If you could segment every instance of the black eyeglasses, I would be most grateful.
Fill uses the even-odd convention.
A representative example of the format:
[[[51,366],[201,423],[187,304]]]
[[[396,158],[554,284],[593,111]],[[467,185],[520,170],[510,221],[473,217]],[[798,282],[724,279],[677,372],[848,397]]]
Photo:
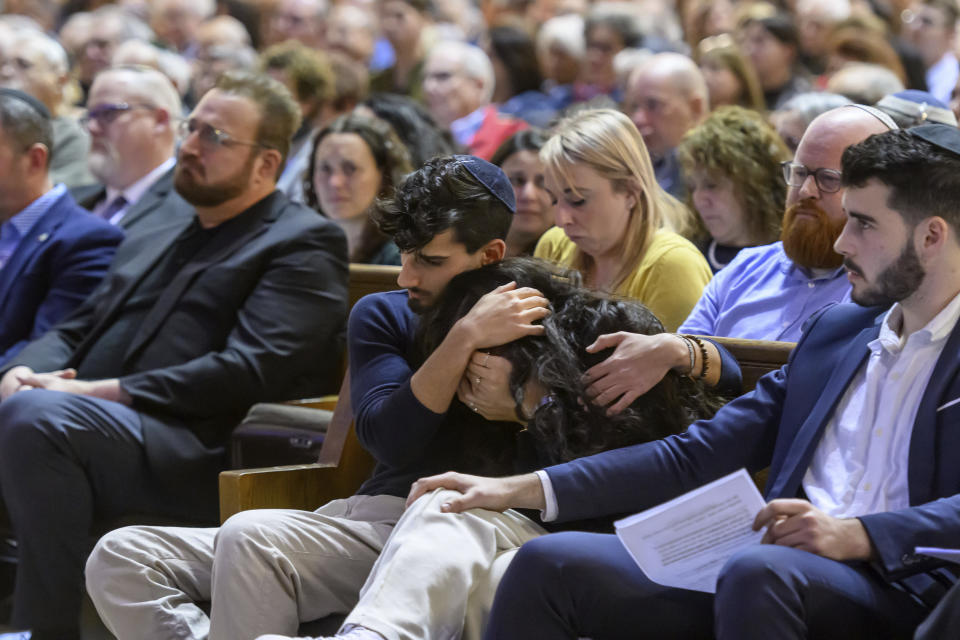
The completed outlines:
[[[96,122],[97,125],[102,128],[106,127],[113,123],[120,115],[126,112],[139,109],[150,110],[156,110],[154,106],[142,104],[114,103],[109,104],[103,104],[89,109],[86,114],[79,119],[79,123],[85,128],[89,128],[91,122]]]
[[[781,165],[784,179],[787,185],[794,187],[801,187],[809,175],[813,174],[818,190],[824,193],[834,193],[840,190],[841,186],[842,173],[836,170],[824,168],[812,170],[801,164],[790,161],[783,161]]]
[[[230,134],[205,123],[203,123],[191,118],[191,119],[181,121],[178,126],[178,131],[181,138],[185,139],[191,135],[196,133],[201,144],[209,148],[217,148],[232,145],[240,145],[258,147],[269,149],[274,148],[259,142],[237,140]]]

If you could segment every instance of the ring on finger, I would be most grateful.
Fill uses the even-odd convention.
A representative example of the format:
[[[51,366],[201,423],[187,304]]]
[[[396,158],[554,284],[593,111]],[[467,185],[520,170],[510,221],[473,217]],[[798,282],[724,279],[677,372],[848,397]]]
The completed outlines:
[[[475,379],[475,385],[479,387],[480,383],[481,385],[481,380],[482,380],[480,376],[477,376]]]

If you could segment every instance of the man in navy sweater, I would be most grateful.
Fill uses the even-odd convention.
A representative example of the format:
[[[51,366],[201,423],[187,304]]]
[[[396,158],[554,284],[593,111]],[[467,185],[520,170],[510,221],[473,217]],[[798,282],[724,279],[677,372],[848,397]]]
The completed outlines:
[[[295,635],[300,622],[349,611],[404,507],[404,500],[414,479],[446,469],[456,457],[457,425],[445,417],[474,351],[543,331],[535,322],[547,314],[546,302],[536,290],[504,285],[481,299],[425,361],[417,352],[414,339],[420,311],[430,306],[453,275],[501,259],[514,207],[513,191],[505,175],[495,166],[471,156],[455,156],[430,161],[399,187],[395,199],[379,211],[380,224],[401,249],[403,266],[397,282],[408,290],[364,297],[352,311],[348,332],[351,387],[358,438],[378,462],[373,474],[354,497],[326,504],[314,512],[278,510],[244,512],[231,518],[219,529],[132,527],[109,533],[98,544],[87,565],[87,587],[105,623],[117,637],[244,639],[271,632]],[[209,618],[195,603],[211,601]]]

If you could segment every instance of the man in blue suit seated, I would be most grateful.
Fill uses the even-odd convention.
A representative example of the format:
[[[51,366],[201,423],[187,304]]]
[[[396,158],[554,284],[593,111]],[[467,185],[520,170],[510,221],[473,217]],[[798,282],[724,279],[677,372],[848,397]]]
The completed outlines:
[[[847,222],[835,246],[843,258],[856,304],[835,305],[812,317],[787,366],[762,378],[755,391],[728,404],[712,420],[695,423],[683,434],[651,443],[603,453],[532,474],[496,479],[450,474],[419,480],[410,497],[442,486],[462,492],[444,510],[526,508],[542,509],[546,520],[565,521],[644,510],[745,466],[751,472],[769,467],[765,507],[756,516],[753,527],[765,530],[764,543],[736,552],[721,571],[715,596],[656,585],[644,576],[615,536],[572,532],[545,536],[527,543],[514,558],[498,590],[487,631],[488,638],[710,638],[748,640],[755,638],[906,638],[957,579],[956,569],[914,552],[915,546],[955,546],[960,536],[960,466],[955,463],[960,440],[960,328],[960,130],[943,125],[926,125],[906,131],[892,131],[871,137],[844,152],[842,164]]]
[[[91,216],[76,204],[63,184],[53,185],[48,173],[52,143],[52,129],[49,111],[40,101],[18,90],[0,89],[0,367],[20,351],[29,341],[38,337],[78,306],[99,283],[110,267],[116,248],[123,238],[123,231]]]

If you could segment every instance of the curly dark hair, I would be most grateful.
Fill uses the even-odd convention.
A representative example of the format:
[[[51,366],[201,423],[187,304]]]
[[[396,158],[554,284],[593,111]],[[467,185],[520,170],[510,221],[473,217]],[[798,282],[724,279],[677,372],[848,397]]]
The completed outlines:
[[[382,231],[393,239],[401,252],[408,253],[422,249],[439,233],[452,229],[456,241],[465,245],[467,252],[474,253],[492,240],[505,238],[512,220],[512,212],[469,172],[457,156],[446,156],[430,160],[412,174],[396,189],[393,198],[379,200],[372,215]]]
[[[590,355],[584,349],[600,335],[622,331],[651,335],[664,332],[663,324],[644,306],[636,301],[610,297],[584,288],[577,273],[534,258],[512,258],[455,276],[435,303],[422,317],[417,342],[424,358],[437,347],[455,321],[467,313],[481,296],[500,285],[513,281],[519,286],[536,287],[551,303],[551,313],[543,322],[546,335],[526,337],[490,351],[509,360],[513,366],[510,384],[520,416],[526,382],[535,379],[549,392],[547,398],[537,409],[527,425],[543,463],[554,464],[606,450],[659,439],[683,431],[694,420],[712,416],[724,401],[718,396],[705,390],[701,384],[671,371],[664,379],[617,416],[607,416],[605,408],[591,403],[582,376],[587,369],[610,356],[610,350]],[[503,455],[482,441],[473,445],[495,457]],[[463,419],[486,421],[464,409]]]
[[[350,133],[359,136],[368,148],[382,177],[378,197],[389,195],[412,169],[408,153],[390,125],[383,121],[357,114],[349,114],[337,118],[317,133],[312,140],[308,167],[303,177],[305,204],[326,216],[322,210],[313,180],[317,163],[317,150],[324,137],[333,134]],[[388,239],[369,216],[360,244],[351,251],[350,262],[367,263],[380,249]]]
[[[956,232],[960,232],[960,157],[920,137],[915,133],[946,131],[955,132],[955,127],[942,124],[929,124],[907,130],[895,130],[871,136],[865,140],[846,149],[842,156],[842,182],[845,187],[861,187],[874,178],[891,189],[887,206],[901,214],[908,225],[915,225],[925,218],[935,215],[943,218]]]

